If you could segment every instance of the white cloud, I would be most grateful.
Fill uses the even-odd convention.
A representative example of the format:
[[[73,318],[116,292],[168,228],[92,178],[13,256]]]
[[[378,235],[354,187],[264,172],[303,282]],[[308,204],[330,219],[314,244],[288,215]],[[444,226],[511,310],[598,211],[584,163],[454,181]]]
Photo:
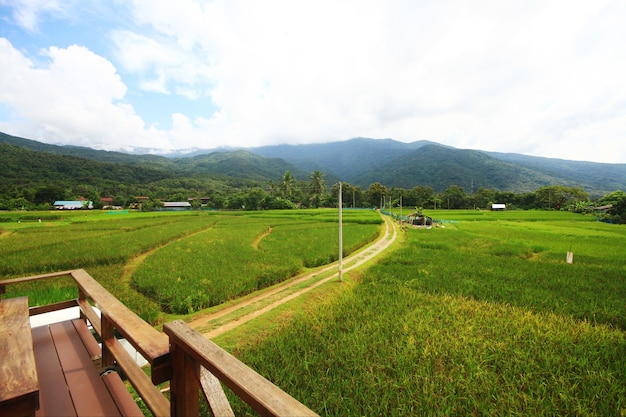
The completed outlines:
[[[126,93],[126,87],[110,62],[85,48],[74,45],[67,48],[52,47],[40,53],[50,60],[48,67],[36,67],[34,63],[17,50],[5,38],[0,38],[0,60],[5,64],[0,67],[0,101],[11,105],[18,115],[17,124],[5,130],[23,134],[27,137],[36,138],[43,136],[56,142],[83,145],[92,145],[100,148],[115,149],[133,142],[139,145],[158,143],[158,132],[147,132],[142,121],[135,113],[132,106],[122,101]],[[150,138],[149,133],[157,135]]]
[[[141,144],[151,135],[168,147],[236,145],[250,146],[273,143],[304,143],[347,139],[354,136],[387,137],[403,140],[429,139],[460,147],[535,154],[554,157],[626,162],[625,128],[622,124],[626,110],[626,60],[625,3],[611,0],[495,2],[489,0],[432,2],[405,0],[287,1],[224,0],[204,1],[135,0],[129,3],[115,3],[129,16],[118,17],[107,36],[111,41],[111,58],[99,57],[82,47],[47,48],[50,67],[38,67],[14,49],[27,78],[40,79],[42,91],[53,91],[42,80],[66,86],[67,98],[46,94],[38,99],[54,103],[58,111],[38,115],[22,97],[16,105],[23,120],[32,120],[70,141],[80,132],[85,141],[108,135],[98,130],[99,122],[90,118],[95,112],[106,118],[105,127],[115,120],[115,136]],[[193,115],[173,109],[171,129],[163,132],[146,126],[130,105],[140,98],[156,94],[184,98],[195,105]],[[61,112],[64,107],[82,115],[79,122]],[[44,3],[36,3],[30,10],[45,10]],[[69,59],[78,56],[90,58],[81,63]],[[78,88],[94,97],[88,101]],[[71,73],[72,86],[62,73]],[[67,59],[68,68],[56,70]],[[592,144],[596,152],[585,152]]]
[[[0,0],[0,5],[9,5],[13,7],[13,13],[16,23],[22,27],[30,31],[36,31],[38,28],[39,19],[42,14],[53,13],[60,13],[62,8],[58,0]]]

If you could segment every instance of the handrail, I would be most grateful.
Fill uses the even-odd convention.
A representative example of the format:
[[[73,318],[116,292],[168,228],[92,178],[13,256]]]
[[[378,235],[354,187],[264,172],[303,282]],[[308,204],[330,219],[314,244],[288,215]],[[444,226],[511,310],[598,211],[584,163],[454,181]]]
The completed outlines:
[[[0,295],[4,293],[7,285],[55,278],[70,277],[76,282],[78,289],[78,299],[65,301],[46,306],[30,308],[31,315],[54,311],[73,306],[79,306],[82,318],[88,320],[102,340],[102,368],[118,363],[148,407],[155,416],[170,416],[170,403],[154,385],[168,380],[171,375],[169,349],[169,345],[167,337],[144,321],[113,296],[83,269],[78,269],[0,281]],[[126,339],[152,366],[152,381],[139,367],[115,338],[116,331],[123,335]],[[91,304],[95,304],[100,310],[99,316]]]
[[[44,306],[30,307],[29,314],[34,315],[76,306],[80,308],[81,318],[89,321],[102,340],[102,367],[117,364],[140,395],[146,405],[155,416],[199,416],[199,393],[201,387],[214,413],[225,415],[233,415],[220,383],[225,385],[260,414],[270,416],[316,416],[318,415],[208,339],[179,320],[164,325],[164,334],[153,328],[113,296],[83,269],[65,271],[0,281],[0,296],[5,293],[5,286],[38,280],[71,277],[78,287],[78,298]],[[145,374],[115,337],[116,331],[124,336],[152,366],[152,380]],[[155,384],[170,380],[171,402],[162,394]],[[99,315],[92,305],[99,307]]]
[[[179,415],[198,416],[197,399],[192,396],[194,392],[197,398],[198,386],[199,367],[205,368],[260,414],[266,416],[318,416],[314,412],[283,391],[281,389],[190,327],[180,320],[164,324],[164,331],[169,336],[173,365],[178,371],[172,376],[171,387],[171,400]],[[185,368],[185,372],[180,372],[181,367]]]

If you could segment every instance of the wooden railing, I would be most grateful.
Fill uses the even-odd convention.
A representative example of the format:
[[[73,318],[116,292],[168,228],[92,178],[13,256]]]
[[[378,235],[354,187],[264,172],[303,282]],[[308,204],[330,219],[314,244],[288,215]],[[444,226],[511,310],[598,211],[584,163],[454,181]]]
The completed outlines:
[[[156,416],[199,416],[199,392],[203,391],[214,415],[233,415],[223,390],[221,383],[228,387],[245,402],[262,415],[277,416],[312,416],[316,414],[215,344],[180,321],[164,324],[165,334],[155,329],[130,310],[112,295],[83,269],[74,270],[0,281],[0,295],[4,294],[6,286],[32,281],[69,277],[73,278],[78,288],[78,298],[44,306],[30,307],[30,316],[79,306],[81,318],[88,320],[102,341],[102,369],[114,364],[119,366],[151,412]],[[137,364],[116,337],[116,333],[121,334],[151,365],[151,379]],[[170,402],[156,385],[170,380]],[[93,306],[101,310],[99,315]]]
[[[270,416],[316,416],[316,414],[211,341],[189,327],[183,321],[175,321],[164,325],[164,332],[169,335],[173,367],[178,371],[172,375],[171,386],[171,399],[176,409],[186,416],[197,416],[198,404],[198,397],[191,394],[198,392],[201,373],[201,369],[206,370],[223,383],[260,414]],[[221,400],[216,402],[215,408],[210,398],[207,398],[214,414],[220,415]]]

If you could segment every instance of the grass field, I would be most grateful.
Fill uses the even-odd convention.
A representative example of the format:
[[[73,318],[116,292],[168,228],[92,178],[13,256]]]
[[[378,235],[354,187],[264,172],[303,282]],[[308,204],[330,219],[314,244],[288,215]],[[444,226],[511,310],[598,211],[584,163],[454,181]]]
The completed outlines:
[[[293,309],[273,319],[269,329],[254,321],[241,327],[243,338],[231,333],[215,340],[236,356],[321,415],[334,416],[472,416],[552,416],[556,415],[626,416],[626,227],[597,222],[594,218],[565,212],[518,211],[496,212],[440,210],[426,213],[441,222],[430,230],[405,227],[400,246],[373,266],[347,275],[344,283],[325,284],[312,293],[310,298],[295,301]],[[136,213],[114,216],[103,213],[43,214],[17,222],[14,212],[6,215],[0,225],[0,278],[6,278],[70,268],[84,268],[119,298],[154,323],[167,311],[186,313],[253,290],[337,257],[336,210],[296,210],[283,212],[144,214]],[[376,236],[381,223],[377,213],[345,211],[344,251],[354,250]],[[67,284],[60,280],[43,288],[38,286],[9,287],[10,296],[23,293],[41,302],[69,298]],[[249,409],[234,400],[237,415],[248,415]],[[573,264],[566,263],[566,252],[574,252]]]
[[[223,302],[282,281],[306,269],[334,261],[338,256],[338,210],[298,210],[294,211],[237,212],[128,213],[114,214],[99,211],[85,212],[6,213],[0,219],[0,279],[80,268],[85,269],[118,298],[149,322],[156,323],[167,313],[185,315]],[[376,212],[365,211],[346,211],[344,222],[344,253],[349,253],[373,240],[378,234],[382,220]],[[60,280],[53,282],[37,282],[9,287],[9,296],[28,295],[32,305],[39,305],[76,297],[76,289],[69,281]]]
[[[229,347],[236,355],[321,415],[451,416],[552,416],[557,415],[626,416],[626,279],[626,227],[605,224],[584,216],[555,212],[511,212],[497,213],[440,211],[426,214],[447,220],[443,227],[419,230],[407,228],[404,246],[360,275],[357,284],[311,308],[305,308],[294,319],[262,339],[230,340]],[[565,263],[567,250],[574,252],[574,264]],[[247,414],[245,406],[237,409],[238,416]]]

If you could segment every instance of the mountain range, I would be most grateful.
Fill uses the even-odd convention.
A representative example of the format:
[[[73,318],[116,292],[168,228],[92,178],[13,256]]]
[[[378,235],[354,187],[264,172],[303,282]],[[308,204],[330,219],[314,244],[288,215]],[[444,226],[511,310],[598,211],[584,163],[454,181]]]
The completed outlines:
[[[365,189],[376,182],[388,187],[412,188],[418,185],[431,186],[437,193],[452,185],[457,185],[469,193],[482,187],[518,193],[533,191],[542,186],[557,185],[581,187],[593,197],[598,197],[614,191],[626,189],[626,164],[612,164],[576,161],[455,148],[424,140],[406,143],[390,139],[356,138],[339,142],[299,145],[279,145],[240,149],[196,150],[192,153],[171,155],[145,154],[103,151],[85,147],[53,145],[0,133],[0,163],[4,170],[5,183],[13,179],[17,181],[35,177],[64,178],[99,177],[117,181],[144,182],[191,176],[206,176],[253,181],[260,183],[279,180],[289,170],[297,180],[307,181],[313,171],[323,172],[328,184],[344,181]]]

